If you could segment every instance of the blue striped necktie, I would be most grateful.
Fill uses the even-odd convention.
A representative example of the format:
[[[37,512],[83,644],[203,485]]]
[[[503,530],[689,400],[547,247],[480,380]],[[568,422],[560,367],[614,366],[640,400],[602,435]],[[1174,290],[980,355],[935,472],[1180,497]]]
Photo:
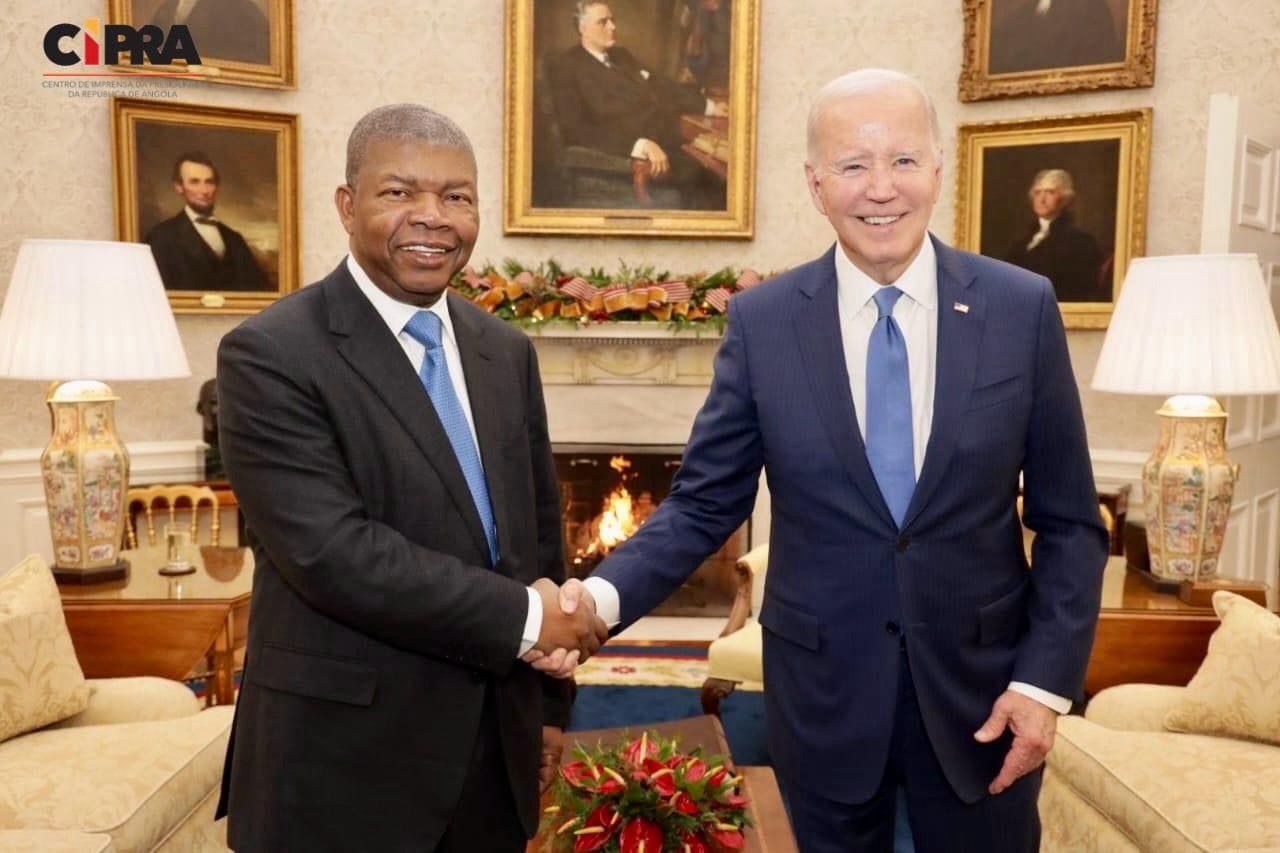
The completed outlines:
[[[495,521],[481,460],[464,411],[450,379],[446,355],[442,342],[442,320],[432,311],[420,310],[412,317],[403,329],[427,349],[419,374],[420,379],[440,419],[468,486],[483,527],[492,563],[496,567],[499,556]]]
[[[866,453],[879,488],[898,527],[902,526],[915,486],[911,397],[906,343],[900,328],[892,316],[893,306],[903,294],[897,287],[880,287],[874,297],[879,313],[868,342],[866,380]]]

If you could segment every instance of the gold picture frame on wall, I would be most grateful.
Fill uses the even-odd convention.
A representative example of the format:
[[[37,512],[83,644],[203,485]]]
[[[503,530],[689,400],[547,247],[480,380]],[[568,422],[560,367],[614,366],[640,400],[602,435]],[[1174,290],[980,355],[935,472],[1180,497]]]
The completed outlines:
[[[200,65],[177,65],[193,79],[226,84],[288,89],[296,87],[296,53],[294,29],[294,0],[196,0],[191,5],[175,0],[108,0],[109,23],[130,25],[137,28],[152,24],[167,33],[174,24],[186,25],[201,60]],[[139,67],[122,65],[122,69]]]
[[[1154,82],[1157,0],[964,0],[964,34],[962,70],[959,81],[959,99],[964,102],[1027,95],[1044,95],[1090,90],[1147,87]]]
[[[298,115],[114,97],[111,102],[116,230],[119,240],[150,244],[173,309],[179,314],[254,313],[299,286],[298,194],[296,168],[299,120]]]
[[[958,130],[956,241],[958,247],[1011,262],[1047,276],[1053,283],[1067,328],[1100,329],[1107,326],[1130,260],[1145,253],[1152,110],[1140,110],[961,125]]]
[[[588,5],[580,22],[574,0],[506,0],[506,39],[504,232],[508,234],[554,234],[748,238],[753,237],[759,0],[721,0],[717,4],[678,0],[616,0]]]

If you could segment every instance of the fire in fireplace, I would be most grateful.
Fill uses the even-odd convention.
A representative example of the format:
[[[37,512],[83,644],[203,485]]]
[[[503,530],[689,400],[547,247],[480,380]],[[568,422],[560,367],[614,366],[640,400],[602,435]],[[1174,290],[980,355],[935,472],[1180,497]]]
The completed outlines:
[[[563,445],[553,448],[561,494],[567,575],[585,578],[605,556],[639,529],[669,492],[672,478],[680,462],[681,448],[669,446],[644,446]],[[666,616],[708,616],[727,615],[735,590],[733,564],[746,551],[749,535],[748,521],[674,593],[653,613]]]

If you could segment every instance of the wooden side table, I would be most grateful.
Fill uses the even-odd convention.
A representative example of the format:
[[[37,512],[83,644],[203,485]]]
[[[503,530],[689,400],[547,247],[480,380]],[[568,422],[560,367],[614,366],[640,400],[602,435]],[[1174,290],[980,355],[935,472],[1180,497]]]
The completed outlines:
[[[1102,606],[1095,641],[1086,676],[1086,693],[1092,695],[1107,687],[1125,683],[1145,683],[1185,685],[1196,672],[1204,658],[1209,638],[1220,622],[1212,608],[1195,607],[1180,600],[1176,593],[1158,592],[1125,568],[1125,556],[1111,556],[1104,572]]]
[[[192,574],[169,577],[158,573],[168,558],[164,545],[122,551],[122,557],[131,564],[126,580],[94,585],[60,586],[64,613],[78,659],[87,677],[99,678],[147,675],[180,680],[213,653],[211,696],[218,705],[234,702],[234,656],[245,644],[254,565],[252,551],[243,547],[188,546],[182,555],[197,569]]]

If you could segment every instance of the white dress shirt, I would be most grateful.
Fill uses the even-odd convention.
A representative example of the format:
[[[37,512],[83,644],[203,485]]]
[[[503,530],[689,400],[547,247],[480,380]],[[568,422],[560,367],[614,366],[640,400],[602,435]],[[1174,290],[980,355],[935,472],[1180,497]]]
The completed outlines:
[[[347,256],[347,268],[357,285],[396,338],[416,373],[420,373],[426,354],[426,347],[405,331],[406,324],[420,310],[427,310],[439,317],[442,324],[442,346],[444,350],[451,384],[463,410],[473,441],[479,449],[461,358],[452,324],[447,298],[443,296],[426,309],[398,301],[376,286],[352,256]],[[527,652],[537,642],[542,622],[541,597],[531,588],[527,588],[529,606],[518,656]]]
[[[200,222],[199,219],[213,219],[212,214],[200,214],[188,205],[183,209],[199,235],[217,256],[222,259],[225,255],[226,247],[220,231],[214,222]]]
[[[913,423],[913,453],[917,480],[922,469],[932,425],[937,351],[938,303],[937,263],[932,241],[926,237],[917,256],[894,284],[905,294],[894,305],[892,316],[901,329],[907,348]],[[880,285],[856,267],[838,246],[835,255],[838,310],[843,348],[859,430],[865,442],[866,361],[869,339],[879,313],[873,299]],[[611,627],[620,620],[620,603],[616,587],[602,578],[592,577],[584,581],[597,602],[597,613]],[[1070,710],[1071,701],[1029,684],[1014,681],[1009,689],[1029,696],[1061,714]]]
[[[1048,236],[1053,220],[1039,217],[1039,229],[1032,237],[1025,248],[1028,252],[1033,249],[1043,241]]]

